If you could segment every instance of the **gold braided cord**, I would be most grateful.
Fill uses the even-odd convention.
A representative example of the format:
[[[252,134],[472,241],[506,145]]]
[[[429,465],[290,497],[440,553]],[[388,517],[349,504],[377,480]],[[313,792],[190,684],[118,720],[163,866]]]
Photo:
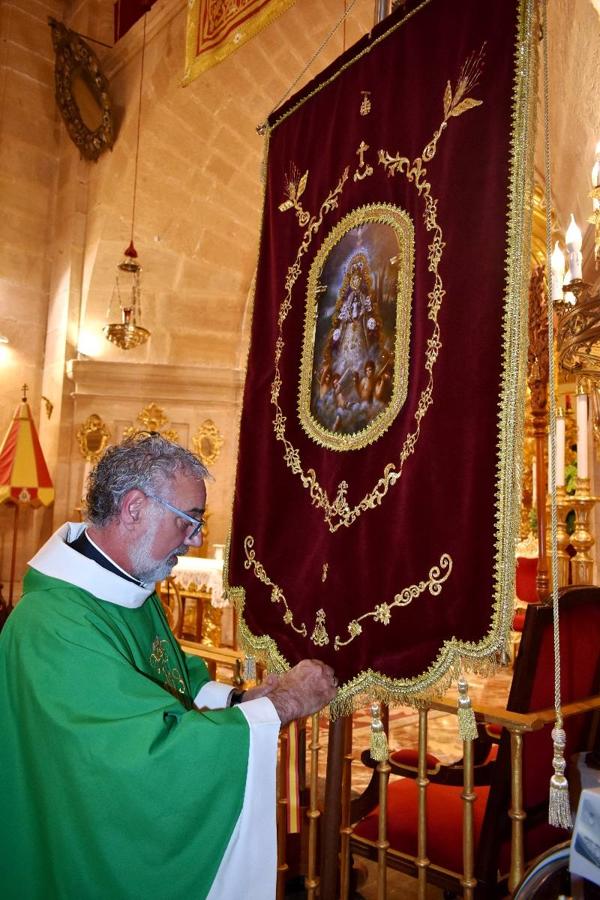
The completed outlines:
[[[547,303],[549,363],[549,377],[550,481],[549,485],[551,518],[551,562],[554,644],[554,669],[555,681],[554,698],[557,726],[562,728],[562,718],[560,696],[560,657],[558,589],[557,518],[556,477],[556,398],[555,387],[556,381],[554,347],[554,324],[552,303]],[[546,218],[545,229],[548,291],[551,297],[553,276],[551,263],[551,213],[552,199],[549,130],[548,50],[547,21],[547,0],[543,0],[543,99]]]
[[[561,707],[561,693],[558,575],[558,536],[556,484],[556,409],[553,306],[550,301],[547,305],[548,319],[549,395],[549,425],[550,431],[549,452],[551,531],[551,562],[553,625],[555,726],[552,732],[554,773],[550,782],[549,807],[549,823],[558,827],[567,828],[572,826],[567,780],[564,773],[566,767],[565,756],[566,735],[564,731]],[[551,235],[551,216],[552,196],[551,183],[549,109],[547,0],[542,0],[543,60],[543,98],[546,219],[546,263],[549,296],[552,297]]]

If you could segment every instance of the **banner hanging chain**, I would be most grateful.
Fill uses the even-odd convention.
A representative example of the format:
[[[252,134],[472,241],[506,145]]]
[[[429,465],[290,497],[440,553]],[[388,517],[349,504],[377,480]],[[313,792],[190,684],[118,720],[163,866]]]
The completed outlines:
[[[544,165],[545,171],[546,227],[547,312],[548,332],[549,388],[549,455],[551,531],[551,563],[552,585],[555,723],[552,733],[554,750],[553,755],[554,775],[550,779],[549,824],[559,827],[568,828],[572,826],[567,779],[564,774],[566,766],[564,755],[566,736],[564,732],[561,705],[560,635],[559,626],[557,520],[556,475],[556,412],[553,305],[551,300],[553,275],[551,264],[551,210],[552,200],[550,154],[549,74],[548,51],[547,0],[542,0],[543,80]]]
[[[346,20],[357,0],[350,0],[350,3],[346,6],[342,15],[301,71],[274,106],[268,115],[267,120],[274,111],[283,103],[303,77],[313,63],[319,56],[335,33]],[[267,126],[267,121],[258,125],[256,129],[259,134],[264,134]],[[344,38],[344,51],[345,49],[345,36]]]

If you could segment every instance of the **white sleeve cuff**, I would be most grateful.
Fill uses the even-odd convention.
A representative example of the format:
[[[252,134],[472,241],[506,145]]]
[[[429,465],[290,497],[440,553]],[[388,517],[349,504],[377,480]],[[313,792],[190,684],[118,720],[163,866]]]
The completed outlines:
[[[275,708],[271,701],[267,697],[264,697],[242,702],[237,706],[242,712],[250,725],[275,725],[279,728],[281,724],[279,717]]]
[[[216,709],[225,708],[228,703],[228,699],[232,689],[230,685],[225,684],[213,681],[210,681],[204,684],[194,699],[194,704],[198,707],[203,707],[211,709]]]

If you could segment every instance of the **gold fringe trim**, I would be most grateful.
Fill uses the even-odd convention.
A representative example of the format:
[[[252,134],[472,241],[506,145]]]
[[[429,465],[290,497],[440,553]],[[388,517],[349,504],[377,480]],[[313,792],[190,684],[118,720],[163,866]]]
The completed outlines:
[[[550,783],[549,808],[549,824],[555,827],[569,829],[573,826],[570,804],[568,781],[564,774],[566,766],[564,755],[566,743],[566,735],[564,730],[556,725],[552,732],[552,736],[554,752],[553,759],[554,773],[551,778]]]

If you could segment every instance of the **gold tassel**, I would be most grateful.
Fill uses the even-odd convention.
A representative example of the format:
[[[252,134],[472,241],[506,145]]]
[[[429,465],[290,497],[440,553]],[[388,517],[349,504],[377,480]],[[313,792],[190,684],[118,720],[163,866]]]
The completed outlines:
[[[256,662],[255,657],[250,655],[246,655],[245,659],[244,670],[244,681],[256,681]]]
[[[564,774],[566,763],[564,756],[564,752],[566,744],[566,733],[557,723],[552,731],[552,736],[554,752],[553,759],[554,773],[551,778],[550,783],[549,808],[549,824],[555,827],[567,829],[572,828],[572,820],[568,782]]]
[[[380,716],[380,706],[379,702],[374,702],[371,706],[372,721],[371,726],[371,733],[370,754],[372,759],[379,762],[388,760],[389,752],[387,738]]]
[[[462,673],[457,682],[459,694],[458,705],[458,718],[459,734],[462,740],[474,740],[478,737],[477,726],[475,716],[468,693],[468,684]]]

